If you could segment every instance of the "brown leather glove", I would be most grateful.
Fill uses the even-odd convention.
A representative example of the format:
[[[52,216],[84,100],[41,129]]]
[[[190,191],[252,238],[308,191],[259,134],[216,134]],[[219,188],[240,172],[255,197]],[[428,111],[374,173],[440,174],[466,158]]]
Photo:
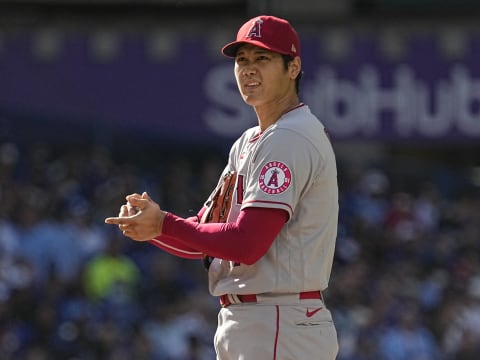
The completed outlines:
[[[207,204],[207,208],[199,222],[202,223],[208,223],[212,222],[219,223],[226,223],[231,208],[232,198],[237,176],[237,172],[229,172],[224,175],[222,182],[220,182],[213,195]],[[203,259],[203,263],[206,269],[208,270],[214,258],[206,254]]]

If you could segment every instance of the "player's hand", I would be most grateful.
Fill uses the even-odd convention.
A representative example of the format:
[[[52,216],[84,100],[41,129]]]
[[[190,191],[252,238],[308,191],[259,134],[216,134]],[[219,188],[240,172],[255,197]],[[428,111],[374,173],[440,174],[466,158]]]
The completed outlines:
[[[121,206],[118,217],[123,217],[132,216],[138,213],[140,210],[139,208],[131,205],[131,203],[127,202],[126,204]],[[129,196],[135,196],[140,197],[142,196],[137,194],[133,194]]]
[[[105,223],[118,225],[125,236],[137,241],[147,241],[161,234],[165,212],[161,210],[158,204],[152,200],[145,191],[142,195],[136,194],[131,194],[126,197],[127,203],[126,205],[122,205],[118,217],[110,217],[105,219]]]

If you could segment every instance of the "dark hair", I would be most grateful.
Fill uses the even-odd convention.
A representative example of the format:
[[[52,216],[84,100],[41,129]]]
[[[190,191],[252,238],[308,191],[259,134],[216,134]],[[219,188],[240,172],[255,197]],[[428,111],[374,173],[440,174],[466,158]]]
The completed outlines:
[[[290,55],[286,55],[282,54],[281,55],[283,59],[285,70],[287,70],[289,65],[289,64],[293,59]],[[295,85],[297,94],[299,93],[300,83],[303,73],[303,71],[300,71],[295,80]]]

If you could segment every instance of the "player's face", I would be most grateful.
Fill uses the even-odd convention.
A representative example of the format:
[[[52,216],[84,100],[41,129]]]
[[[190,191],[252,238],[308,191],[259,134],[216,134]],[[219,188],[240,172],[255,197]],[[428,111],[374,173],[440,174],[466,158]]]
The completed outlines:
[[[235,76],[239,90],[245,102],[250,105],[255,107],[272,105],[274,106],[279,102],[295,94],[295,78],[296,76],[290,67],[286,71],[282,57],[280,54],[263,49],[259,47],[247,44],[239,48],[236,55],[235,62]]]

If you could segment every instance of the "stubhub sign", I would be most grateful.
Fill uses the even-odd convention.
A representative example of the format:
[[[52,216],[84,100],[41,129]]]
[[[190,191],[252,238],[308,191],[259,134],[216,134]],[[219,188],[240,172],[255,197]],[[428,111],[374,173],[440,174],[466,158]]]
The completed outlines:
[[[243,103],[234,80],[232,60],[224,58],[219,51],[216,57],[207,51],[209,44],[205,37],[178,36],[173,53],[162,59],[153,60],[145,49],[148,36],[122,37],[108,58],[94,59],[89,45],[91,34],[64,34],[53,56],[39,59],[35,51],[35,39],[33,34],[17,35],[9,37],[5,35],[0,53],[0,127],[14,131],[16,126],[25,128],[25,122],[34,129],[39,119],[54,118],[60,123],[81,126],[90,124],[110,130],[145,131],[160,138],[167,136],[205,142],[231,141],[245,129],[256,124],[255,114],[251,108]],[[411,36],[404,56],[394,61],[385,56],[380,49],[380,40],[373,34],[352,42],[350,55],[340,60],[330,58],[321,35],[302,35],[302,60],[304,72],[300,90],[300,97],[327,127],[332,138],[339,140],[386,140],[390,141],[421,140],[480,140],[480,35],[467,33],[468,45],[461,57],[450,59],[441,52],[435,36],[428,38]]]
[[[388,86],[381,86],[381,72],[371,64],[366,64],[360,68],[355,78],[349,79],[340,77],[333,66],[319,66],[313,79],[302,81],[302,97],[311,109],[328,128],[331,135],[337,138],[408,138],[412,137],[437,138],[456,136],[472,138],[480,137],[480,79],[474,78],[467,67],[463,65],[457,65],[451,68],[448,78],[440,78],[430,84],[415,75],[415,69],[408,65],[401,65],[393,71],[393,83]],[[207,127],[213,132],[223,136],[235,135],[243,129],[252,124],[252,114],[238,96],[238,90],[232,86],[231,70],[230,66],[213,67],[207,74],[205,81],[205,89],[209,102],[202,116]]]

